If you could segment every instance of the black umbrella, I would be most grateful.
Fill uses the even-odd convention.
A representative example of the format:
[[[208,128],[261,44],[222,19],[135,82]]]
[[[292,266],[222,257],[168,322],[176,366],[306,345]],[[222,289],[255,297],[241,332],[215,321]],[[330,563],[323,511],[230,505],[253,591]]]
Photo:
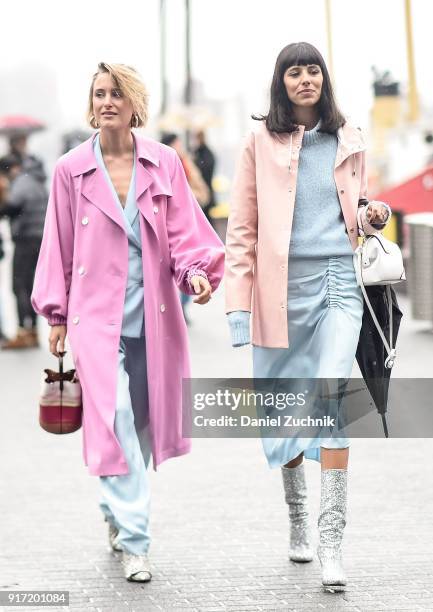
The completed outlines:
[[[364,299],[364,309],[361,330],[356,354],[356,358],[364,380],[378,411],[382,418],[385,437],[388,437],[388,430],[386,420],[387,405],[390,377],[394,359],[388,357],[388,352],[374,322],[369,308]],[[399,307],[394,289],[389,285],[373,285],[364,287],[372,308],[385,337],[390,345],[390,331],[392,325],[392,347],[395,347],[401,319],[402,313]],[[392,321],[390,317],[389,300],[392,300]]]

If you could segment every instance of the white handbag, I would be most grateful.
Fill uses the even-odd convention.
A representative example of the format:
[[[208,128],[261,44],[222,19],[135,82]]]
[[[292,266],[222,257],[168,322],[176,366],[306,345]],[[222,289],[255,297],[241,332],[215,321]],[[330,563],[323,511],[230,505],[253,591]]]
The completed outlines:
[[[378,233],[364,236],[363,243],[355,249],[354,261],[358,284],[359,286],[382,285],[387,285],[394,284],[406,279],[403,261],[403,257],[399,246],[395,243],[387,239],[382,235]]]
[[[396,350],[392,346],[393,329],[392,308],[392,299],[390,285],[406,280],[402,254],[398,245],[387,239],[379,232],[367,235],[364,232],[364,228],[359,228],[364,235],[362,244],[357,247],[353,256],[357,282],[361,289],[374,323],[379,333],[388,355],[384,365],[388,368],[392,368],[396,357]],[[385,285],[389,309],[390,325],[390,338],[388,342],[382,330],[369,300],[364,286]]]

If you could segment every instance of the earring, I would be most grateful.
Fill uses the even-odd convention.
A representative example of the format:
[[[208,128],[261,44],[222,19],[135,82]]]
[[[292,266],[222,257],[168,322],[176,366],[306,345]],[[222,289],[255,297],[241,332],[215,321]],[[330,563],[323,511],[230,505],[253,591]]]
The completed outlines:
[[[139,118],[137,114],[133,114],[132,118],[131,119],[131,127],[133,127],[138,128],[139,124]]]
[[[90,118],[90,123],[93,124],[94,127],[97,128],[99,127],[99,125],[94,115],[93,114]]]

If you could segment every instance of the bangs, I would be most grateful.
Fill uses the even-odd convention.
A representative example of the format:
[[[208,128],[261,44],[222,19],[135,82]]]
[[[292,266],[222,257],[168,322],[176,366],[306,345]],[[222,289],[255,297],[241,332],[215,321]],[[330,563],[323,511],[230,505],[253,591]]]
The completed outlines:
[[[314,64],[319,65],[323,71],[324,61],[320,53],[311,45],[307,43],[296,43],[287,46],[282,52],[281,63],[283,73],[291,66],[301,65],[304,66]]]

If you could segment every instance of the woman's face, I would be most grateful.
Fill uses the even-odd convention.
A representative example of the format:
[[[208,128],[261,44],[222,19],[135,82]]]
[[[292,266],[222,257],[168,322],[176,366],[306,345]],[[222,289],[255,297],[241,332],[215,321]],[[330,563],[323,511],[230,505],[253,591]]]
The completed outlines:
[[[319,65],[312,64],[305,66],[291,66],[285,71],[283,79],[289,99],[294,105],[302,107],[311,107],[317,104],[320,99],[323,81],[323,74]]]
[[[93,87],[93,111],[96,121],[101,128],[108,129],[119,129],[129,127],[130,125],[133,109],[131,101],[125,97],[118,87],[117,87],[109,73],[101,73],[96,77]]]

